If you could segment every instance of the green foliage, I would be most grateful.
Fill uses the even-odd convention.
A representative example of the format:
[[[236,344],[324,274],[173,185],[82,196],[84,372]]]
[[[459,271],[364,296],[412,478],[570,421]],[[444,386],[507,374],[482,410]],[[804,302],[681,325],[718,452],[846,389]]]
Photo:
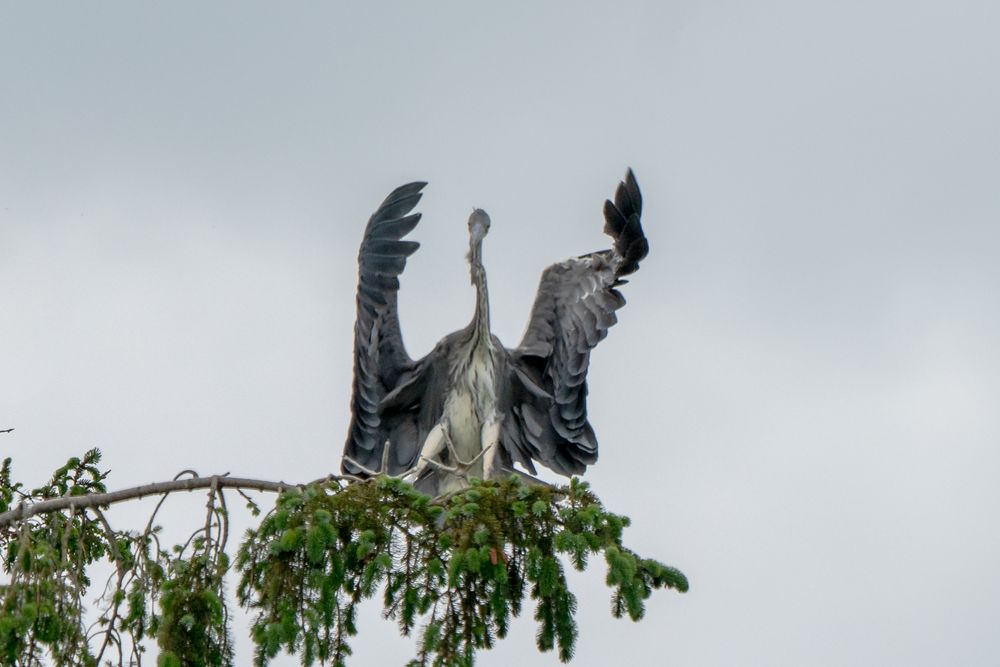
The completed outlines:
[[[281,651],[299,654],[303,664],[347,665],[352,655],[360,602],[379,595],[386,617],[395,620],[402,634],[417,636],[412,666],[474,665],[476,654],[505,636],[526,599],[534,600],[537,648],[571,659],[576,639],[576,599],[567,585],[565,566],[583,570],[597,553],[604,556],[614,615],[640,619],[653,589],[687,590],[687,581],[678,570],[637,555],[621,544],[627,518],[606,511],[586,483],[575,479],[562,489],[527,484],[516,475],[502,481],[474,482],[468,489],[433,500],[402,481],[384,477],[355,484],[337,480],[286,490],[239,546],[235,562],[239,580],[236,596],[240,604],[257,614],[252,627],[256,665],[265,665]],[[142,664],[144,639],[156,637],[159,665],[234,665],[224,580],[231,567],[226,552],[228,526],[225,493],[211,482],[204,522],[183,545],[161,549],[155,511],[143,531],[115,531],[88,494],[103,493],[106,474],[97,469],[101,454],[94,450],[58,469],[46,485],[30,491],[12,481],[9,458],[0,469],[0,511],[50,499],[80,496],[80,505],[43,512],[0,527],[0,557],[10,582],[0,587],[0,665],[67,665]],[[101,559],[116,566],[97,609],[99,620],[88,629],[83,622],[88,567]],[[247,498],[249,511],[258,515],[257,503]]]
[[[223,593],[223,578],[228,569],[227,558],[213,559],[209,553],[199,553],[189,558],[170,558],[167,573],[161,585],[159,602],[162,610],[157,633],[158,642],[162,652],[159,659],[161,664],[170,664],[171,659],[180,661],[182,656],[189,660],[196,656],[199,665],[220,666],[232,664],[232,652]]]
[[[110,659],[114,650],[119,665],[141,662],[144,637],[156,636],[161,649],[160,664],[232,665],[232,654],[228,631],[228,615],[223,602],[223,579],[230,566],[223,547],[227,522],[224,508],[216,505],[212,493],[205,527],[195,532],[185,545],[175,547],[173,553],[161,551],[153,516],[143,533],[113,531],[99,507],[83,507],[88,494],[104,493],[106,474],[98,469],[100,452],[91,449],[82,459],[72,458],[45,485],[25,493],[21,484],[11,483],[9,458],[0,469],[0,496],[9,506],[15,498],[26,504],[79,495],[82,508],[42,513],[0,530],[4,571],[10,575],[10,583],[0,587],[0,665],[96,665]],[[87,567],[100,559],[112,562],[116,570],[105,586],[104,604],[94,629],[85,627],[83,601],[91,582],[87,575]],[[131,651],[126,651],[125,635]]]
[[[90,583],[86,572],[87,566],[107,555],[108,545],[99,524],[90,520],[80,511],[71,509],[66,512],[45,514],[6,528],[0,534],[0,561],[10,581],[0,587],[0,664],[39,664],[46,651],[54,665],[96,665],[90,653],[82,620],[82,597]],[[15,499],[45,500],[65,496],[79,496],[106,491],[103,482],[106,475],[97,468],[100,458],[98,450],[91,450],[82,458],[73,458],[55,472],[45,485],[25,493],[22,485],[11,483],[11,461],[7,458],[0,469],[0,507],[7,509]]]
[[[343,666],[352,652],[350,640],[356,633],[357,604],[381,591],[386,616],[396,620],[402,633],[408,636],[422,619],[423,626],[413,665],[472,665],[477,650],[488,649],[508,632],[511,617],[519,614],[526,594],[536,601],[537,645],[541,651],[556,649],[562,661],[571,659],[576,638],[576,599],[567,586],[562,556],[582,571],[592,553],[604,552],[608,565],[608,584],[614,588],[613,604],[638,619],[653,588],[688,589],[682,573],[652,560],[641,559],[621,545],[626,518],[606,512],[585,483],[575,479],[564,489],[525,485],[517,475],[498,482],[474,482],[470,488],[435,502],[400,480],[385,478],[344,487],[316,486],[284,493],[256,531],[250,531],[239,552],[236,562],[243,575],[238,590],[240,603],[259,612],[252,633],[257,646],[256,664],[264,665],[281,650],[299,653],[305,665],[320,661]]]

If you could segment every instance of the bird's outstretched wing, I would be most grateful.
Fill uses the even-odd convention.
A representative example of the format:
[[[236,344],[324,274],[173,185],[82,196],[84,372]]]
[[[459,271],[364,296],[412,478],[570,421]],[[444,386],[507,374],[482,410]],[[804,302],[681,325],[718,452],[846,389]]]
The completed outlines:
[[[402,240],[419,222],[421,214],[410,213],[422,197],[421,190],[427,183],[414,182],[392,190],[369,220],[358,255],[359,269],[354,354],[354,378],[352,402],[352,419],[341,468],[346,473],[365,477],[371,471],[396,473],[395,461],[391,462],[388,470],[382,471],[383,451],[387,440],[393,439],[395,425],[385,423],[381,417],[379,407],[383,398],[392,391],[413,365],[404,347],[399,325],[397,309],[398,279],[404,269],[407,258],[419,248],[418,242]]]
[[[587,418],[586,403],[587,388],[586,381],[590,352],[604,337],[617,320],[615,312],[626,302],[616,287],[626,282],[623,277],[635,272],[648,252],[648,245],[640,223],[642,199],[634,174],[629,170],[624,181],[619,184],[613,200],[604,204],[605,232],[614,239],[613,247],[552,265],[544,271],[526,332],[519,346],[511,352],[512,380],[524,390],[512,392],[509,418],[514,420],[504,428],[504,446],[512,460],[527,463],[524,459],[529,456],[561,474],[578,474],[597,459],[597,441]]]

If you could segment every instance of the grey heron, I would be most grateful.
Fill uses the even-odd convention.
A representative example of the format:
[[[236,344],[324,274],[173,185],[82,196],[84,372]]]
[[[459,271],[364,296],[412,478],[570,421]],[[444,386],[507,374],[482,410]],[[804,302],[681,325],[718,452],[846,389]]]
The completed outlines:
[[[564,476],[579,474],[597,460],[598,444],[586,411],[587,375],[590,353],[617,320],[615,312],[626,303],[617,288],[647,254],[649,248],[640,223],[642,199],[634,174],[629,170],[613,196],[604,203],[605,232],[613,239],[612,247],[551,265],[543,273],[525,334],[517,348],[508,349],[491,333],[486,273],[482,261],[482,245],[491,223],[486,211],[475,209],[468,220],[470,247],[468,258],[476,297],[474,316],[466,327],[443,338],[426,357],[413,361],[405,351],[397,311],[399,276],[419,244],[402,238],[416,227],[422,214],[412,212],[422,196],[423,182],[408,183],[392,191],[369,219],[359,252],[359,279],[355,331],[352,418],[342,463],[343,473],[363,478],[381,474],[411,478],[420,489],[435,495],[465,487],[471,477],[489,479],[510,473],[516,464],[535,474],[535,461]]]

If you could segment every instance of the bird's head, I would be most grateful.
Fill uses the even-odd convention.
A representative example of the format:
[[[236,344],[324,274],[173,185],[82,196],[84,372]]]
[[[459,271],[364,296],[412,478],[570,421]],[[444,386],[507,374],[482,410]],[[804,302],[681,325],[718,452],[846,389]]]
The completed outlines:
[[[475,208],[469,218],[468,224],[470,233],[470,241],[472,245],[479,245],[487,234],[491,223],[489,216],[484,210]]]

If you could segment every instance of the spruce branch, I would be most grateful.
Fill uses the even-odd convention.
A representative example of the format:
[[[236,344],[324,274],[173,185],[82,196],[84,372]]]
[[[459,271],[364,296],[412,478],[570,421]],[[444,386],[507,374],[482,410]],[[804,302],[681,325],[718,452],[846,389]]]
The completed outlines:
[[[0,513],[0,529],[15,522],[22,521],[39,514],[57,512],[73,507],[79,509],[108,506],[112,504],[138,499],[148,496],[166,494],[181,491],[191,491],[214,488],[219,489],[228,488],[278,493],[293,488],[306,486],[306,484],[293,484],[259,479],[231,477],[222,475],[215,475],[204,477],[194,477],[153,483],[127,488],[112,492],[96,493],[79,496],[65,496],[33,502],[21,502],[13,509]],[[344,478],[332,475],[322,478],[322,481],[337,481]]]
[[[474,665],[476,655],[506,636],[512,619],[520,615],[526,599],[534,600],[538,650],[555,652],[561,662],[571,660],[577,638],[576,599],[566,579],[567,564],[581,571],[596,553],[604,557],[614,616],[640,620],[653,589],[687,590],[688,582],[679,570],[636,554],[621,543],[628,518],[608,512],[587,484],[577,479],[557,488],[520,473],[492,480],[469,479],[469,487],[433,499],[402,479],[381,475],[362,481],[332,474],[305,485],[183,471],[172,480],[108,492],[95,449],[57,469],[48,483],[29,491],[12,480],[10,459],[0,464],[0,550],[0,561],[11,581],[0,586],[0,664],[43,665],[140,665],[150,637],[156,639],[160,667],[196,664],[229,667],[235,665],[225,591],[227,575],[237,575],[236,601],[256,616],[251,628],[256,665],[265,665],[281,651],[298,654],[303,664],[345,665],[354,653],[359,604],[380,593],[385,617],[397,623],[402,636],[416,636],[412,666]],[[205,511],[186,540],[168,549],[161,545],[157,515],[170,493],[206,491]],[[260,510],[246,491],[276,492],[275,504],[241,542],[232,563],[226,549],[229,536],[228,488],[242,494],[255,517]],[[160,494],[142,532],[116,529],[103,510],[111,504]],[[101,559],[115,566],[99,599],[98,619],[86,629],[83,624],[90,566]]]

